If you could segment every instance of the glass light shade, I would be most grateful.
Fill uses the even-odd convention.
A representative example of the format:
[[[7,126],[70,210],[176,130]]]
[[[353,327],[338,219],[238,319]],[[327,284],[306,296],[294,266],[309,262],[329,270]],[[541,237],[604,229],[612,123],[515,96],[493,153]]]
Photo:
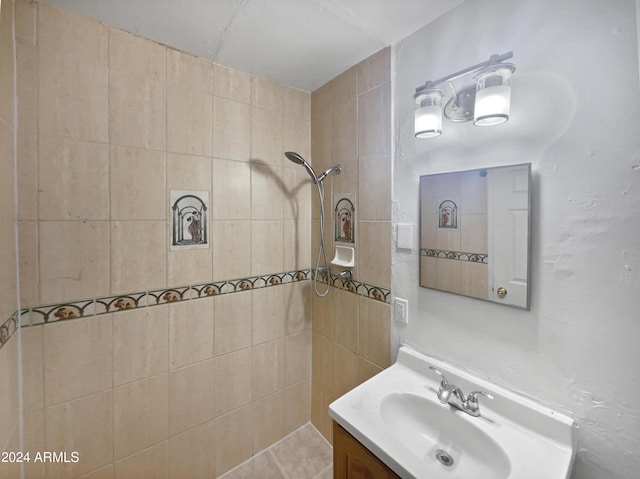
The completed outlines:
[[[508,121],[510,113],[510,104],[511,88],[509,84],[510,79],[515,67],[510,64],[502,64],[489,67],[478,74],[474,77],[477,83],[474,116],[474,124],[477,126],[494,126]]]
[[[416,96],[416,105],[414,130],[416,138],[430,138],[438,136],[442,133],[442,90],[429,90]]]

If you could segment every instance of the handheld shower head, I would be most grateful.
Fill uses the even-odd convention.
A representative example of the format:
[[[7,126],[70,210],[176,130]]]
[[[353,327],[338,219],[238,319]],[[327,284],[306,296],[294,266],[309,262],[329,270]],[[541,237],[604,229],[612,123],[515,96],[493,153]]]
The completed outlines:
[[[295,152],[288,151],[284,154],[289,160],[296,164],[304,166],[310,176],[316,185],[319,181],[319,180],[314,171],[312,167],[306,162],[302,156]]]

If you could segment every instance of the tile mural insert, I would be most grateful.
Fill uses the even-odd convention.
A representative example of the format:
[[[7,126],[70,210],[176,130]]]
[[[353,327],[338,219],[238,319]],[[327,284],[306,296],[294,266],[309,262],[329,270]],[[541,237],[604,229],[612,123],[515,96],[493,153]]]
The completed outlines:
[[[170,190],[170,203],[172,223],[172,233],[171,250],[198,249],[209,248],[208,237],[208,232],[207,211],[209,207],[209,191]]]
[[[457,229],[457,206],[455,202],[451,200],[445,200],[440,203],[439,208],[439,228],[444,228]]]
[[[352,194],[335,194],[335,209],[334,213],[335,223],[335,233],[334,237],[336,241],[348,243],[355,243],[354,227],[355,225],[355,207],[352,198]]]

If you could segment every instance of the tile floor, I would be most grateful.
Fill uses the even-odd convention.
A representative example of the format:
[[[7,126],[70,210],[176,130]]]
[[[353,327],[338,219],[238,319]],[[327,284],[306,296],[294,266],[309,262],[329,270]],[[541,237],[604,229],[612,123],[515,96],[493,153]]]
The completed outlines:
[[[332,447],[316,429],[309,423],[290,434],[283,439],[239,466],[219,477],[218,479],[333,479],[332,454]]]

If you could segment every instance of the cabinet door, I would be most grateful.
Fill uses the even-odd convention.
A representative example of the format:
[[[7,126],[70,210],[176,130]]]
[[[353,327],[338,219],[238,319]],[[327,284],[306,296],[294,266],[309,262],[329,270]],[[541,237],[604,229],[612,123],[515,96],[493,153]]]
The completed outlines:
[[[400,479],[397,475],[334,421],[333,425],[334,479]]]

